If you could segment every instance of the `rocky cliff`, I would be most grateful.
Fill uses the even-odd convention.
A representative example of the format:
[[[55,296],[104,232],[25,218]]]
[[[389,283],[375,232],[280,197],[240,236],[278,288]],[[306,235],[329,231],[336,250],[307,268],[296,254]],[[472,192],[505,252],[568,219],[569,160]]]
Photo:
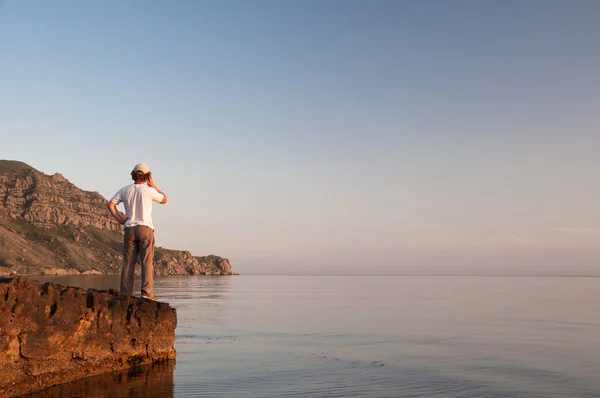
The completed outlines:
[[[98,193],[81,190],[58,173],[49,176],[21,162],[0,160],[0,274],[116,274],[120,272],[122,261],[122,234],[120,224],[110,216],[106,208],[107,200]],[[178,251],[157,247],[155,255],[155,274],[160,275],[228,275],[233,273],[228,260],[217,256],[196,257],[185,251]]]
[[[98,192],[89,192],[79,189],[58,173],[48,176],[22,163],[11,172],[9,167],[3,167],[8,171],[0,174],[0,209],[4,210],[4,215],[14,220],[25,220],[37,227],[46,228],[51,228],[58,225],[69,226],[76,228],[94,227],[111,231],[120,231],[120,224],[111,217],[107,217],[106,201]]]
[[[84,377],[150,363],[160,362],[175,358],[174,340],[177,321],[176,311],[167,304],[130,296],[111,290],[106,291],[88,290],[48,283],[42,285],[20,276],[10,279],[0,279],[0,396],[17,396]]]

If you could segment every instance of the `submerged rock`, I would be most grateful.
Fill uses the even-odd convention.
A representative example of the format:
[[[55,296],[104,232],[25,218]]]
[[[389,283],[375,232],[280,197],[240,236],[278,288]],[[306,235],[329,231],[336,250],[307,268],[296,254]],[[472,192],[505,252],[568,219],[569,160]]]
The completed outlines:
[[[167,304],[129,296],[113,290],[102,291],[69,287],[51,283],[40,284],[21,277],[0,279],[0,396],[14,396],[28,393],[84,377],[144,364],[159,362],[175,358],[174,336],[177,321],[176,311]]]

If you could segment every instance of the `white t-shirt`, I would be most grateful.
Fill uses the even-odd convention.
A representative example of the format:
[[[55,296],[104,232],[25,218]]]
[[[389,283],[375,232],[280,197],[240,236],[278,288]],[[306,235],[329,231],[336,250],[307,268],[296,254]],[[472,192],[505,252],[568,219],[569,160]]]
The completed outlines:
[[[150,187],[146,184],[135,184],[135,183],[122,188],[115,194],[111,200],[116,205],[123,202],[127,219],[124,227],[131,227],[140,225],[144,225],[154,229],[151,216],[152,210],[152,201],[160,202],[164,199],[164,195],[160,193],[154,188]]]

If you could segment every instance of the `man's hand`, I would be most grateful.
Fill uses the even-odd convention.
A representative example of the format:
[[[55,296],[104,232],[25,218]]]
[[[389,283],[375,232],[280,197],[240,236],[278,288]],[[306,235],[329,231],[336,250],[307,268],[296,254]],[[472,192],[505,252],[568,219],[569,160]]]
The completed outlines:
[[[115,204],[112,202],[108,202],[107,206],[112,216],[122,225],[126,223],[128,219],[124,216],[117,210]]]
[[[153,178],[154,177],[150,176],[147,182],[150,187],[156,188],[154,184]]]

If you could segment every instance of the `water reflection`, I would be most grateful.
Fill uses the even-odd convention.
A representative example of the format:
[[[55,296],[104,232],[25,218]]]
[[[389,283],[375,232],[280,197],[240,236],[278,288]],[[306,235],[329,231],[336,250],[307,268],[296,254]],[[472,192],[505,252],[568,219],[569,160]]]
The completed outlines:
[[[159,300],[167,302],[178,311],[178,325],[176,334],[187,333],[186,329],[193,324],[201,324],[205,328],[214,325],[223,325],[230,305],[232,276],[200,277],[185,277],[167,277],[155,279],[155,286],[160,295]],[[194,278],[191,284],[190,278]]]
[[[147,397],[170,398],[174,396],[174,386],[173,375],[176,361],[169,361],[163,363],[138,367],[118,372],[99,375],[52,387],[30,395],[30,397],[47,398],[85,397],[89,398],[136,397],[143,398]]]

